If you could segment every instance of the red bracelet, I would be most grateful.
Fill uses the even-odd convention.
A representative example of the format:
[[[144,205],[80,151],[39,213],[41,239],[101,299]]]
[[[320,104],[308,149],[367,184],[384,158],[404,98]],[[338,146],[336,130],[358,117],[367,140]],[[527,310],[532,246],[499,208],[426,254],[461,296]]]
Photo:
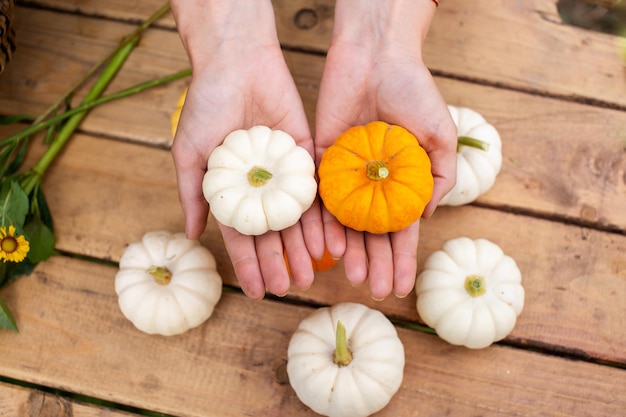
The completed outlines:
[[[439,5],[439,4],[438,0],[432,0],[435,4],[437,8]]]

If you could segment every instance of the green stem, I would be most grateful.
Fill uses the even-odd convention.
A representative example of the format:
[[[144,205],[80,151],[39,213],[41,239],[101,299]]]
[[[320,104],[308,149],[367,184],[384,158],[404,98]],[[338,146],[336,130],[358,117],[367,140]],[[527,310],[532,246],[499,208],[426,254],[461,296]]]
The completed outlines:
[[[260,187],[266,184],[273,176],[271,172],[261,167],[255,166],[251,168],[247,175],[248,180],[250,185],[256,187]]]
[[[166,267],[151,265],[146,271],[151,275],[157,284],[162,285],[168,285],[171,281],[173,275],[171,271]]]
[[[143,32],[157,20],[170,10],[170,4],[167,2],[147,19],[138,27],[128,35],[124,37],[116,49],[112,51],[99,62],[95,65],[79,80],[73,85],[39,116],[34,120],[33,124],[37,124],[45,119],[67,100],[67,98],[71,95],[92,76],[109,61],[111,60],[118,50],[139,38]]]
[[[366,168],[366,174],[369,179],[375,181],[380,181],[388,177],[389,173],[389,169],[385,166],[387,165],[382,161],[375,160],[367,163]]]
[[[81,103],[88,103],[97,99],[108,86],[120,69],[140,39],[138,37],[118,50],[104,70],[102,74],[96,81]],[[56,138],[50,145],[44,154],[31,170],[31,171],[42,177],[46,170],[87,114],[87,110],[73,115],[66,122],[58,133]]]
[[[24,138],[56,124],[61,121],[77,114],[94,108],[106,103],[136,94],[148,89],[168,83],[172,81],[180,79],[190,75],[192,70],[186,69],[176,73],[157,79],[138,84],[123,90],[100,97],[90,102],[84,102],[74,108],[63,113],[33,125],[0,141],[1,146],[13,141],[18,141]]]
[[[481,296],[486,293],[486,285],[485,278],[479,275],[468,275],[465,281],[464,286],[467,292],[471,297],[475,298]]]
[[[462,146],[467,146],[475,148],[484,151],[488,151],[490,144],[486,142],[482,141],[478,139],[466,136],[458,136],[457,152]]]
[[[395,320],[394,325],[405,328],[418,331],[432,334],[436,334],[436,331],[432,328],[427,326],[409,322],[396,321]]]
[[[353,358],[351,353],[347,345],[347,339],[345,326],[338,320],[336,331],[336,345],[334,357],[334,363],[340,366],[345,366],[349,365]]]

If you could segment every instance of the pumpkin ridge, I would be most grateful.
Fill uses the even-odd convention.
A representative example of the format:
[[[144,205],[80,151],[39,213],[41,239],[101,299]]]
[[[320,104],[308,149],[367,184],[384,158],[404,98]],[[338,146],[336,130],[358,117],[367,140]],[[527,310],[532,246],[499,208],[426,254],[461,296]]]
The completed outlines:
[[[354,404],[359,404],[362,406],[359,408],[363,408],[363,404],[365,404],[365,408],[370,408],[371,406],[368,400],[365,396],[363,390],[359,388],[360,389],[352,390],[350,394],[356,398],[358,395],[358,400],[352,400]],[[351,380],[351,386],[360,387],[359,380],[355,377],[354,373],[355,367],[352,367],[352,371],[345,373],[344,377],[347,375]],[[334,389],[331,393],[331,398],[329,402],[332,403],[336,395],[337,395]],[[338,372],[335,379],[333,383],[333,387],[337,386],[337,378],[339,374]],[[363,410],[358,410],[361,412],[356,415],[363,415]],[[369,398],[374,397],[373,395]]]
[[[354,378],[356,385],[360,385],[359,381],[361,381],[363,377],[367,377],[370,380],[376,383],[387,395],[391,395],[396,392],[387,382],[383,380],[375,377],[379,375],[369,372],[368,372],[359,366],[355,366],[352,373],[357,372],[362,376],[359,378]],[[368,358],[368,363],[375,362],[375,358]],[[380,363],[385,364],[389,362],[380,361]],[[360,392],[363,390],[357,390]]]
[[[364,318],[369,312],[368,310],[364,309],[362,309],[357,319],[355,319],[356,325],[354,325],[350,329],[350,335],[353,336],[359,332],[359,329]],[[332,313],[334,312],[330,312],[330,314],[329,314],[333,329],[336,325],[337,321],[339,321],[341,317],[334,317]],[[345,327],[345,322],[344,325]]]
[[[353,149],[341,143],[336,142],[333,146],[337,146],[335,147],[343,150],[351,154],[365,162],[368,162],[368,159],[366,158],[358,152],[357,152]],[[337,168],[340,170],[344,170],[346,168],[341,167]]]
[[[420,147],[419,143],[417,141],[413,144],[407,144],[401,148],[396,150],[393,154],[389,155],[384,162],[389,163],[395,159],[400,154],[404,152],[408,149],[411,149],[416,147]],[[389,153],[384,150],[381,151],[382,155],[387,155],[385,154]]]
[[[234,210],[230,212],[230,216],[226,218],[221,211],[218,219],[221,223],[226,224],[230,224],[241,203],[249,195],[242,193],[233,193],[239,196],[239,200],[233,204]],[[226,190],[231,190],[234,188],[241,188],[241,185],[228,185],[221,188],[213,193],[208,200],[209,200],[209,209],[211,205],[211,201],[215,198],[221,198],[221,194]],[[215,215],[215,210],[212,210],[214,217]]]
[[[319,334],[312,331],[306,328],[301,328],[297,330],[299,331],[298,332],[307,334],[308,335],[312,336],[320,341],[324,343],[327,343],[327,340],[326,340],[321,336]]]
[[[460,303],[451,305],[446,310],[439,314],[439,318],[436,322],[432,323],[432,328],[435,329],[440,323],[440,321],[454,310],[461,304],[463,304],[463,302]],[[448,291],[448,288],[444,287],[434,287],[436,288],[431,288],[426,291],[423,292],[423,294],[428,293],[432,291]],[[462,290],[463,294],[464,295],[468,295],[467,294],[464,289]],[[459,292],[461,291],[460,289]]]
[[[198,293],[198,291],[183,284],[179,282],[173,285],[178,289],[185,292],[198,300],[203,304],[210,304],[215,302],[215,299],[207,297],[202,294]],[[177,297],[176,293],[174,293],[176,301],[181,304]]]
[[[427,189],[415,187],[415,184],[408,182],[395,179],[394,181],[396,184],[404,186],[409,191],[416,196],[423,200],[426,200],[424,193],[424,191],[428,191]],[[432,197],[432,193],[430,193],[430,198],[429,196],[428,200]]]
[[[369,187],[372,185],[367,182],[364,182],[364,183],[353,189],[348,193],[344,195],[341,201],[337,203],[336,207],[339,209],[343,208],[343,205],[345,201],[349,199],[352,195],[358,191],[363,188]],[[367,180],[370,181],[372,180]]]
[[[234,167],[232,164],[233,161],[225,161],[225,163],[221,164],[212,165],[212,168],[218,168],[230,170],[234,170],[243,169],[242,167],[249,165],[254,162],[249,159],[251,158],[244,158],[232,149],[226,147],[221,149],[224,153],[228,153],[232,158],[240,163],[240,167]]]
[[[145,273],[149,276],[146,279],[129,284],[124,286],[125,287],[120,287],[120,292],[123,292],[129,289],[134,289],[139,286],[147,286],[145,285],[151,286],[151,285],[154,280],[150,275],[150,274],[146,272],[146,269],[136,268],[138,269],[136,269],[138,273]]]

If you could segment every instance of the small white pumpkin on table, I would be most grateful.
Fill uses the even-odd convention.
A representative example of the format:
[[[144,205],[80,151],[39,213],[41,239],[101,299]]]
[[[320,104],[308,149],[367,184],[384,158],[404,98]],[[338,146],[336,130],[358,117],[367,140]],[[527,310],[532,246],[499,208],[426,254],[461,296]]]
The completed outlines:
[[[197,241],[187,239],[183,233],[171,233],[167,231],[153,231],[145,234],[139,242],[131,243],[124,252],[119,263],[119,270],[115,278],[115,285],[119,306],[124,316],[134,324],[137,329],[149,334],[158,334],[166,336],[178,335],[200,325],[211,316],[222,292],[222,280],[216,268],[216,261],[211,252]]]
[[[500,171],[502,163],[502,145],[500,135],[494,126],[486,121],[482,115],[471,109],[464,107],[457,107],[448,105],[448,109],[457,127],[458,138],[457,155],[457,172],[456,183],[453,189],[444,196],[438,204],[440,206],[457,206],[470,203],[489,190],[494,185],[496,178]]]
[[[405,359],[403,345],[393,324],[379,311],[357,303],[340,303],[330,307],[320,308],[302,321],[289,342],[287,370],[290,383],[300,400],[314,411],[320,414],[331,417],[363,417],[371,415],[385,407],[399,388],[402,382]]]
[[[475,349],[484,348],[506,337],[513,329],[524,305],[525,292],[521,283],[522,277],[516,262],[509,256],[504,254],[499,246],[485,239],[471,239],[466,236],[446,241],[441,250],[433,253],[427,258],[423,269],[416,282],[417,310],[420,317],[427,325],[433,328],[440,337],[449,343]]]

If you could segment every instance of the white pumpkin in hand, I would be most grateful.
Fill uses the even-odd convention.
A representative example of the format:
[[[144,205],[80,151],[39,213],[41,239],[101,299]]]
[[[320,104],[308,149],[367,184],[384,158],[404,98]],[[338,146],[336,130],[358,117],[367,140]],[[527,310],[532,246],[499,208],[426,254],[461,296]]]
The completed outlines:
[[[392,323],[380,312],[358,303],[341,303],[331,307],[319,309],[301,323],[289,342],[287,371],[290,383],[300,400],[314,411],[320,414],[331,417],[364,417],[376,412],[385,407],[401,385],[405,359],[403,346]]]
[[[121,312],[140,330],[149,334],[158,334],[168,336],[182,333],[201,324],[210,317],[221,296],[222,288],[222,280],[216,269],[216,262],[210,251],[195,240],[188,240],[183,233],[172,234],[166,231],[153,231],[145,234],[140,242],[131,243],[125,251],[119,263],[119,270],[115,279],[115,287]]]
[[[315,179],[315,165],[311,156],[304,148],[300,147],[290,135],[280,130],[272,130],[265,126],[256,126],[246,130],[237,130],[229,134],[221,145],[213,150],[208,161],[208,168],[203,181],[203,192],[216,219],[223,224],[234,228],[244,235],[260,235],[270,230],[279,231],[296,223],[313,202],[317,192],[317,183]]]
[[[495,127],[487,122],[482,115],[468,108],[448,106],[451,115],[457,127],[458,135],[457,160],[457,177],[455,187],[444,196],[438,205],[441,206],[445,205],[456,206],[466,204],[473,201],[492,187],[501,168],[502,162],[501,138]]]
[[[523,309],[525,293],[521,283],[521,273],[514,260],[508,256],[495,244],[485,239],[471,239],[462,237],[445,242],[441,250],[435,252],[428,257],[416,283],[417,311],[424,322],[435,330],[441,338],[454,345],[463,345],[469,348],[483,348],[506,337],[514,328],[517,318]]]

